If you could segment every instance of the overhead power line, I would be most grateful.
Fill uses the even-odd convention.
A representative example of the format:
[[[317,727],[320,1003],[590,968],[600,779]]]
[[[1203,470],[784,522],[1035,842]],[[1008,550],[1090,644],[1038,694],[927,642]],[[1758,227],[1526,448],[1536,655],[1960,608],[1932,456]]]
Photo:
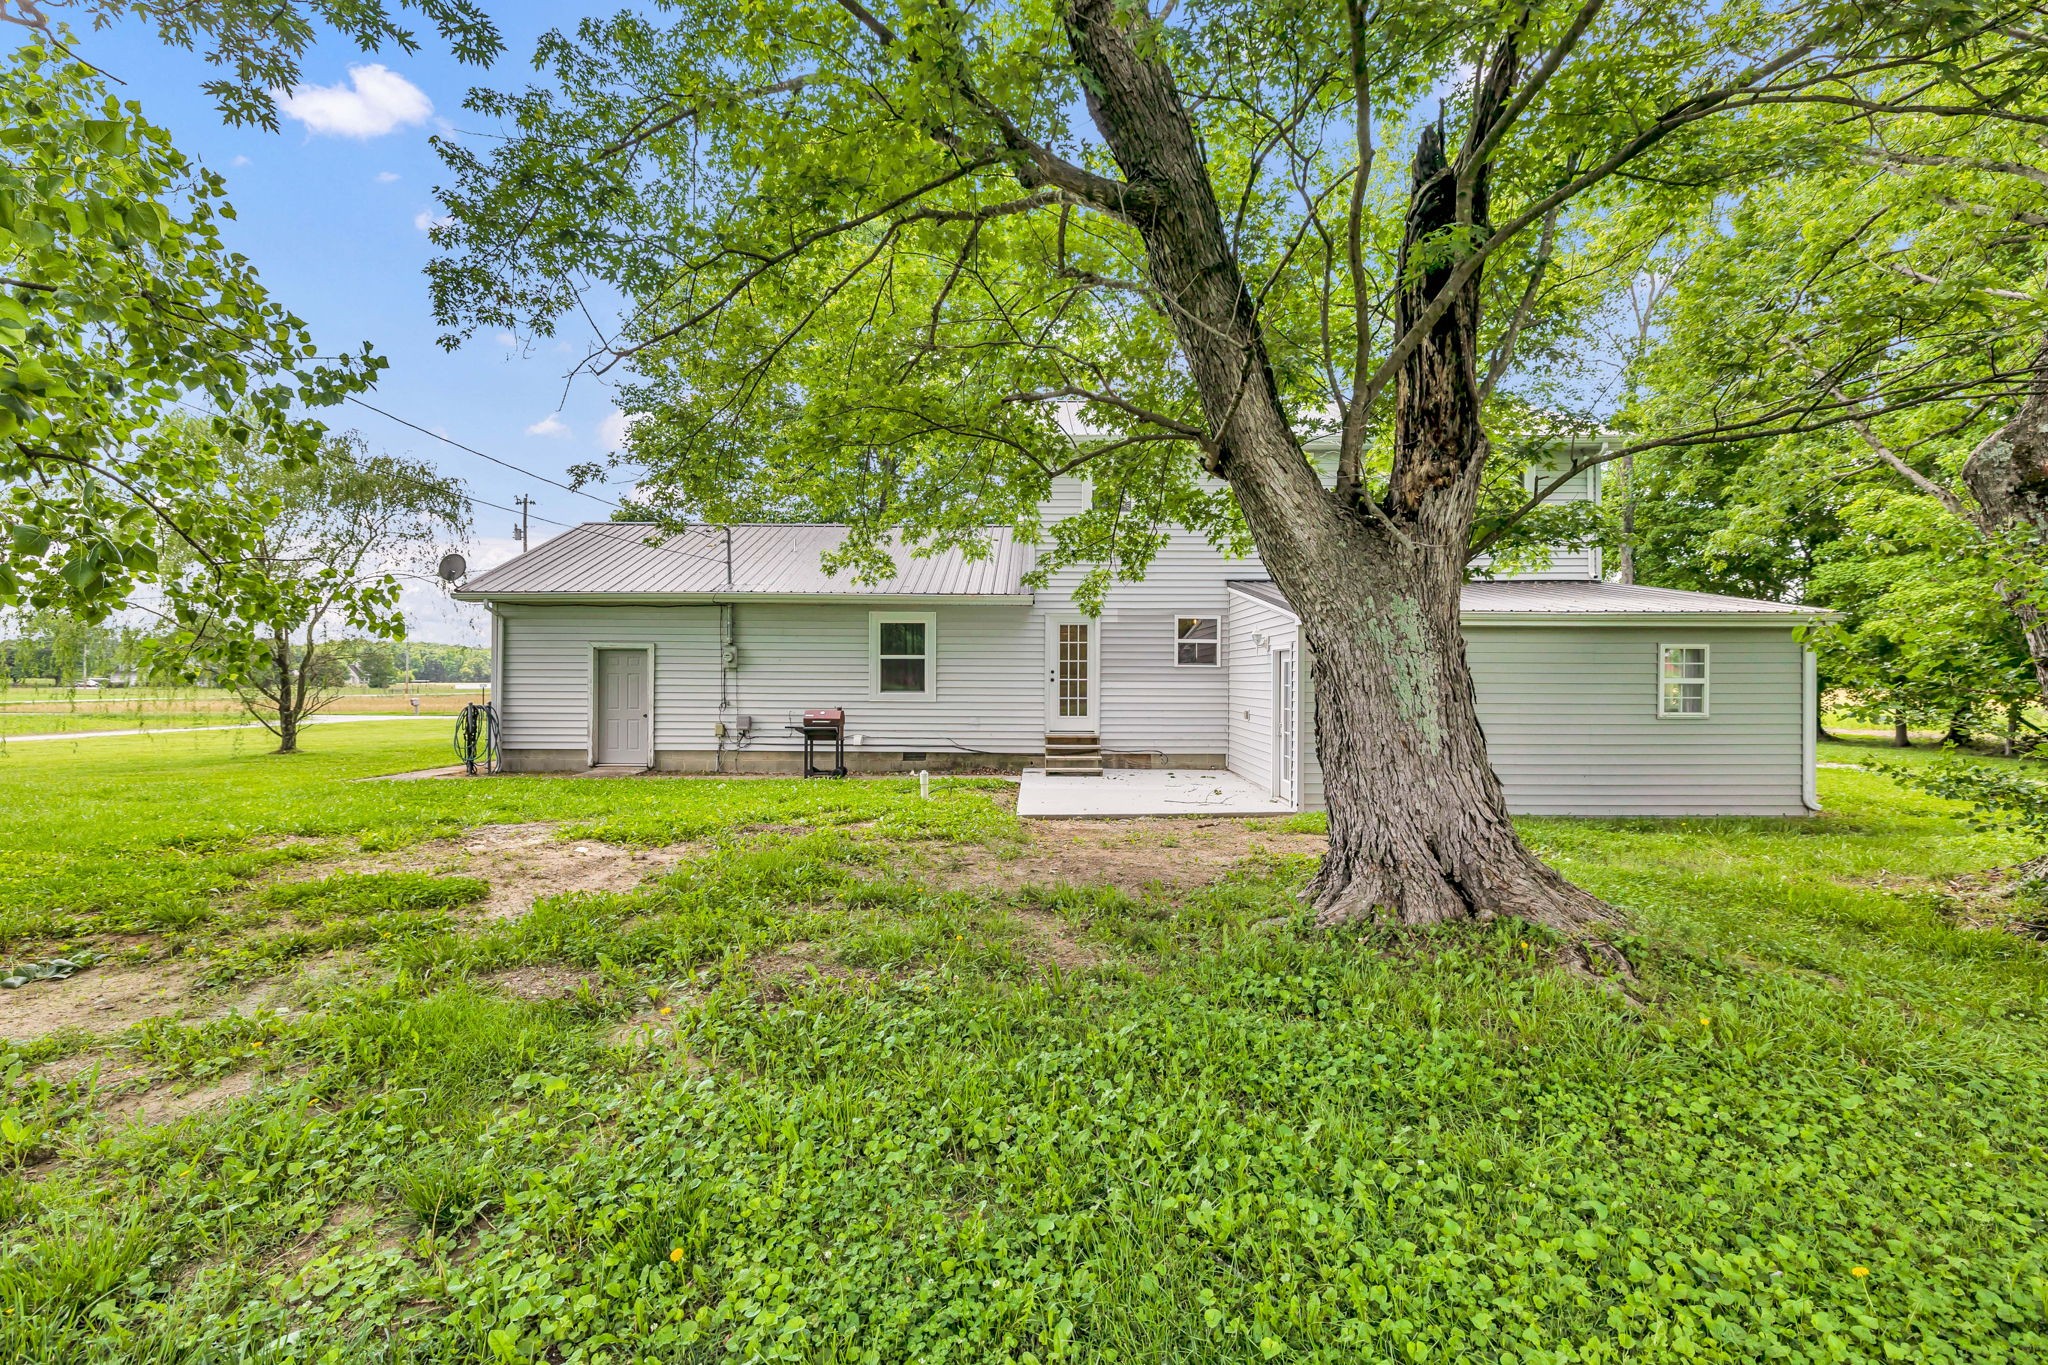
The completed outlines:
[[[579,491],[468,446],[417,424],[351,397],[350,401],[457,448],[571,492]],[[463,495],[471,503],[567,530],[586,523],[567,523],[479,497],[464,487]],[[725,563],[725,556],[686,550],[666,544],[646,545],[642,542],[644,548],[679,557],[715,563]],[[378,471],[429,491],[439,491],[429,482],[395,469]],[[177,400],[180,406],[210,419],[221,420],[221,415],[185,400]],[[335,447],[329,452],[359,470],[365,467],[343,448]],[[619,510],[618,505],[586,493],[582,495]],[[466,482],[456,475],[454,482]],[[624,525],[628,523],[599,523]]]
[[[470,454],[539,481],[598,503],[614,510],[623,510],[617,502],[528,469],[454,439],[432,429],[399,416],[353,395],[348,395],[347,401],[408,428]]]

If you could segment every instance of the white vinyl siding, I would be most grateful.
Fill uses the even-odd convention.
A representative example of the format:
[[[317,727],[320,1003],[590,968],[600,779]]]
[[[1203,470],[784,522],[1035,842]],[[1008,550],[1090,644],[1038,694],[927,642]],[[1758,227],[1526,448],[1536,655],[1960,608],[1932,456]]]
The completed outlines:
[[[1658,658],[1659,628],[1559,624],[1520,626],[1468,625],[1466,647],[1488,753],[1512,811],[1521,814],[1604,816],[1797,815],[1808,809],[1810,746],[1805,743],[1805,651],[1787,626],[1692,628],[1697,635],[1710,635],[1714,693],[1710,713],[1694,724],[1670,725],[1655,711],[1656,681],[1648,666]],[[1267,770],[1258,735],[1270,733],[1242,715],[1254,706],[1234,693],[1232,767],[1257,781]],[[1323,778],[1311,734],[1304,733],[1301,805],[1312,810],[1324,806]],[[1312,724],[1315,689],[1304,657],[1301,686],[1304,731]],[[1257,688],[1253,673],[1245,672],[1247,691]],[[1240,741],[1248,748],[1242,767],[1238,757]]]
[[[1272,789],[1275,722],[1273,650],[1298,646],[1298,626],[1292,615],[1246,594],[1233,592],[1227,621],[1228,723],[1228,756],[1230,769],[1266,790]],[[1309,717],[1304,711],[1301,722],[1306,731]]]
[[[1467,647],[1490,758],[1506,789],[1510,808],[1521,813],[1603,815],[1796,815],[1805,811],[1804,652],[1788,627],[1687,627],[1689,639],[1710,643],[1713,697],[1708,716],[1677,725],[1659,718],[1656,706],[1658,644],[1671,638],[1669,628],[1576,626],[1468,626]]]
[[[1159,551],[1140,582],[1111,585],[1100,617],[1099,728],[1105,752],[1163,755],[1223,755],[1229,748],[1229,670],[1223,667],[1175,666],[1177,618],[1204,615],[1227,619],[1232,606],[1226,580],[1266,577],[1258,558],[1226,556],[1199,536],[1177,531]],[[1057,573],[1037,596],[1038,610],[1073,611],[1071,596],[1086,571],[1078,567]],[[1089,493],[1083,480],[1057,479],[1045,511],[1047,521],[1081,510]]]
[[[864,605],[741,603],[732,606],[738,669],[728,677],[727,722],[746,714],[754,720],[747,751],[800,749],[801,739],[783,728],[807,708],[844,707],[850,734],[870,749],[1031,754],[1043,748],[1042,619],[1027,606],[941,606],[934,610],[933,696],[871,694],[870,612]],[[590,641],[657,643],[656,750],[705,752],[715,747],[719,708],[717,606],[532,606],[502,605],[505,646],[500,701],[506,749],[585,749],[588,743]]]
[[[496,608],[499,644],[497,705],[504,749],[589,750],[593,642],[655,645],[655,749],[686,747],[688,700],[708,695],[715,713],[717,697],[717,607],[557,607],[499,604]]]
[[[1500,575],[1500,581],[1597,580],[1602,576],[1600,551],[1596,545],[1580,548],[1555,548],[1541,567]],[[1577,502],[1598,502],[1600,497],[1600,465],[1576,474],[1545,499],[1546,506]],[[1532,494],[1556,477],[1558,470],[1546,471],[1533,469],[1524,474],[1523,487]],[[1474,577],[1485,577],[1489,561],[1482,557],[1472,563]]]

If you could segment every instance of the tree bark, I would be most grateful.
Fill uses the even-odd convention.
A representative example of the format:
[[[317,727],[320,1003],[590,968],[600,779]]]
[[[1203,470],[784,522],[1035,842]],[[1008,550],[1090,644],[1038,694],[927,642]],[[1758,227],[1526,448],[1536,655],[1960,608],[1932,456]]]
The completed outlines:
[[[1412,926],[1513,915],[1571,932],[1608,918],[1606,907],[1544,866],[1517,837],[1485,750],[1461,637],[1460,596],[1487,442],[1479,421],[1478,345],[1479,281],[1475,274],[1402,368],[1396,393],[1396,460],[1384,506],[1355,497],[1347,506],[1320,483],[1290,427],[1269,363],[1257,311],[1225,234],[1203,152],[1159,47],[1134,43],[1129,28],[1143,17],[1108,0],[1070,0],[1066,26],[1074,55],[1095,79],[1085,86],[1090,112],[1138,201],[1130,220],[1145,241],[1150,277],[1170,316],[1212,432],[1211,469],[1229,482],[1268,570],[1300,616],[1316,693],[1315,731],[1328,802],[1330,849],[1308,892],[1323,924],[1373,916]],[[1461,178],[1435,128],[1420,140],[1404,256],[1428,244],[1437,261],[1404,292],[1396,334],[1406,331],[1456,267],[1439,245],[1444,228],[1486,215],[1485,169]],[[1474,118],[1497,117],[1517,68],[1511,43],[1493,54]]]
[[[2044,577],[2048,577],[2048,337],[2034,359],[2035,372],[2022,404],[2009,422],[1979,445],[1963,466],[1963,480],[1978,503],[1986,536],[1992,540],[1994,552],[2016,557],[2015,580],[2001,586],[2006,605],[2022,627],[2043,703],[2048,705],[2048,619],[2044,619],[2042,595]]]
[[[303,682],[303,662],[298,670],[294,670],[290,643],[287,638],[280,636],[273,640],[273,662],[278,674],[278,754],[292,754],[297,752],[299,723],[301,712],[299,690],[294,684]]]
[[[1908,722],[1902,718],[1895,718],[1892,746],[1899,748],[1908,748],[1913,747],[1910,737]]]

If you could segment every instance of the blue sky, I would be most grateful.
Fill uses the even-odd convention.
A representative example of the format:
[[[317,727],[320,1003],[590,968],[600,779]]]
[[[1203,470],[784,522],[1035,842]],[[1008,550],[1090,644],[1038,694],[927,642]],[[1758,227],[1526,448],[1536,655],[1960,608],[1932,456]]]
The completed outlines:
[[[146,27],[130,24],[81,36],[75,50],[123,83],[113,89],[171,132],[178,146],[226,176],[239,220],[224,225],[228,243],[251,258],[274,296],[306,320],[324,351],[348,349],[367,341],[392,362],[368,400],[404,419],[563,482],[568,465],[597,459],[610,448],[619,424],[607,386],[583,377],[563,396],[563,377],[575,357],[555,341],[523,347],[486,333],[452,354],[438,346],[423,269],[433,253],[425,229],[439,209],[433,192],[443,170],[427,139],[436,132],[484,126],[460,107],[471,85],[526,83],[535,39],[548,28],[619,8],[618,4],[512,4],[491,0],[487,8],[507,39],[506,53],[490,69],[462,66],[422,31],[420,51],[364,54],[342,40],[326,40],[310,51],[278,132],[226,126],[200,87],[213,71],[197,55],[164,47]],[[475,498],[508,506],[522,493],[535,497],[534,516],[565,524],[605,516],[606,507],[492,464],[357,407],[323,412],[330,426],[357,429],[374,448],[419,458],[462,480]],[[481,643],[482,616],[423,587],[406,594],[414,638]],[[509,558],[511,514],[479,505],[468,557],[477,568]],[[536,521],[535,544],[561,528]]]

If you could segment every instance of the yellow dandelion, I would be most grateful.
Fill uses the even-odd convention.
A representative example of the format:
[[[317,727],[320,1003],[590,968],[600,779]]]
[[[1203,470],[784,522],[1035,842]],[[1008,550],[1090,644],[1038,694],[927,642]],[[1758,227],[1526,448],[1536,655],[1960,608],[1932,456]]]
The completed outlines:
[[[668,1016],[672,1014],[672,1007],[666,1006],[659,1007],[658,1013],[663,1016]]]
[[[1850,1272],[1853,1277],[1860,1279],[1867,1278],[1870,1272],[1866,1267],[1859,1265],[1851,1268]]]
[[[1703,1027],[1712,1027],[1712,1022],[1710,1016],[1701,1016],[1700,1021]]]
[[[684,1253],[680,1247],[672,1249],[668,1257],[672,1263],[678,1263],[683,1259]]]

